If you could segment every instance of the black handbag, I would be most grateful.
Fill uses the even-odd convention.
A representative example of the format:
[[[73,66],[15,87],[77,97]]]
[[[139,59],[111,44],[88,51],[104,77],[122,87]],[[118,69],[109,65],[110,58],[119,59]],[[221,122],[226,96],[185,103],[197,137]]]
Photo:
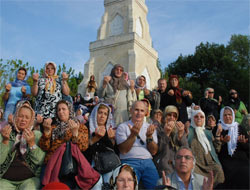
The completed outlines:
[[[72,157],[71,146],[71,142],[69,141],[67,142],[66,143],[66,148],[62,158],[62,161],[60,169],[59,176],[60,178],[65,177],[69,177],[77,175],[77,161]]]
[[[109,172],[111,171],[121,164],[120,160],[118,156],[114,151],[113,149],[106,147],[104,148],[106,149],[99,152],[96,152],[96,153],[94,157],[95,166],[94,167],[100,174],[104,174]]]

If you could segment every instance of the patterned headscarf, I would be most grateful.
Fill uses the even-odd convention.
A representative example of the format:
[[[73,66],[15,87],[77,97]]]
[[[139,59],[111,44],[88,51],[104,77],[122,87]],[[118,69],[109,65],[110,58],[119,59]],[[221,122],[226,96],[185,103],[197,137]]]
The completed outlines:
[[[13,118],[15,131],[17,132],[16,139],[15,137],[15,142],[12,148],[12,150],[14,150],[17,144],[20,143],[20,151],[23,156],[26,153],[27,149],[27,143],[23,135],[22,131],[19,130],[17,125],[17,121],[19,113],[22,108],[26,108],[30,110],[31,112],[31,119],[28,127],[31,131],[33,129],[33,125],[35,120],[35,113],[30,104],[28,101],[20,101],[16,108],[16,111]]]
[[[65,134],[68,129],[68,121],[66,122],[61,121],[58,116],[57,109],[59,104],[66,104],[69,110],[69,121],[70,119],[78,123],[78,121],[75,115],[75,112],[74,112],[72,103],[69,102],[64,100],[61,100],[57,103],[56,108],[56,115],[55,119],[56,121],[55,123],[56,127],[52,132],[52,140],[59,139],[60,139],[64,138]]]
[[[45,90],[48,91],[49,89],[50,93],[50,94],[54,94],[56,89],[56,80],[58,77],[56,74],[56,64],[54,62],[50,61],[46,63],[44,69],[44,77],[46,78],[45,85]],[[55,71],[53,76],[49,76],[46,72],[46,69],[48,65],[52,65],[53,66]]]
[[[106,123],[106,130],[108,131],[110,127],[115,128],[115,123],[114,125],[113,117],[111,112],[111,108],[107,104],[103,103],[99,103],[99,104],[95,106],[91,113],[89,120],[89,126],[91,136],[95,131],[95,130],[98,126],[97,121],[97,116],[100,105],[104,105],[107,109],[108,107],[109,112]]]
[[[211,147],[209,142],[204,132],[205,128],[205,115],[203,111],[199,109],[197,110],[192,109],[191,114],[192,114],[191,117],[191,126],[194,128],[197,135],[198,140],[201,144],[204,149],[206,154],[208,154],[208,151],[211,151]],[[197,126],[194,121],[194,117],[199,113],[201,113],[204,117],[204,124],[203,122],[202,126]]]
[[[228,106],[225,106],[225,107],[221,109],[220,114],[220,120],[223,130],[227,130],[229,131],[228,134],[230,137],[230,141],[227,143],[228,147],[228,154],[232,156],[234,152],[235,151],[237,146],[238,132],[238,124],[239,123],[235,122],[235,116],[234,112],[232,108]],[[231,124],[228,124],[224,123],[223,115],[225,110],[225,109],[229,109],[232,113],[232,115],[233,119]]]
[[[141,75],[137,77],[136,80],[135,84],[135,88],[138,88],[142,90],[142,89],[146,88],[146,77],[143,75]],[[143,87],[139,86],[139,80],[142,76],[145,80],[145,85]]]
[[[121,77],[117,78],[115,75],[115,69],[118,69],[116,68],[121,67],[123,70],[124,72],[124,68],[119,64],[116,64],[111,71],[111,74],[110,75],[112,78],[110,82],[110,83],[116,93],[117,90],[124,90],[129,88],[129,86],[127,82],[124,78],[123,75]]]

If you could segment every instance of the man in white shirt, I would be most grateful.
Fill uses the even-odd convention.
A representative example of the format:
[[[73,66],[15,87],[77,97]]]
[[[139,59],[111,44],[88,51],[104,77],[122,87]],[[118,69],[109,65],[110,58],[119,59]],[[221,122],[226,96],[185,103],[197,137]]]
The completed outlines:
[[[118,147],[120,151],[120,158],[122,163],[126,163],[132,166],[136,173],[138,181],[142,180],[144,188],[149,189],[153,189],[156,185],[157,181],[159,178],[158,173],[154,164],[152,160],[152,155],[156,154],[158,150],[156,128],[154,125],[150,125],[146,122],[144,122],[144,117],[146,113],[146,107],[143,101],[135,101],[130,111],[131,115],[131,120],[130,120],[119,125],[116,132],[116,140]]]

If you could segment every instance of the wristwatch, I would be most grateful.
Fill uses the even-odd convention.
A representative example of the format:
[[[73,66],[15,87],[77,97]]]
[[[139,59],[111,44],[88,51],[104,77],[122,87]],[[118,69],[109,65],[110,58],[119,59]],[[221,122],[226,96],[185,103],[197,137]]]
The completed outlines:
[[[38,147],[37,146],[35,143],[33,146],[29,147],[31,151],[32,150],[34,150]]]
[[[153,138],[147,138],[146,141],[147,144],[151,143],[153,140]]]

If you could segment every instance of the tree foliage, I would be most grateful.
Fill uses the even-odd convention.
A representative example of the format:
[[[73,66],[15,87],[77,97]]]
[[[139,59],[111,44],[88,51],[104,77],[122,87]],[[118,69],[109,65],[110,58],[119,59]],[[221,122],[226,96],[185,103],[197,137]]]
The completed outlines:
[[[22,67],[26,68],[28,73],[27,76],[27,83],[31,86],[33,85],[33,81],[32,77],[33,73],[39,73],[40,76],[42,76],[44,72],[44,67],[39,70],[34,68],[35,67],[30,66],[28,62],[23,64],[22,60],[8,60],[4,61],[3,59],[0,59],[0,97],[4,96],[3,95],[5,91],[5,85],[10,82],[14,81],[16,78],[16,72],[18,68]],[[76,75],[74,69],[71,68],[67,69],[65,64],[63,63],[63,64],[58,66],[57,69],[57,74],[60,78],[62,72],[66,72],[69,75],[68,84],[71,90],[70,95],[74,97],[77,93],[77,87],[83,79],[83,74],[80,72]],[[2,97],[0,98],[0,106],[3,107]]]
[[[228,45],[224,45],[212,43],[202,43],[197,46],[194,54],[185,56],[180,55],[175,62],[171,63],[165,70],[168,74],[177,74],[186,81],[184,85],[190,88],[186,89],[192,90],[195,102],[198,103],[198,101],[203,95],[205,88],[210,87],[214,88],[217,95],[221,95],[224,99],[224,104],[228,100],[229,90],[232,88],[236,89],[239,93],[242,100],[248,105],[249,103],[249,53],[250,41],[248,37],[243,35],[232,35]]]

